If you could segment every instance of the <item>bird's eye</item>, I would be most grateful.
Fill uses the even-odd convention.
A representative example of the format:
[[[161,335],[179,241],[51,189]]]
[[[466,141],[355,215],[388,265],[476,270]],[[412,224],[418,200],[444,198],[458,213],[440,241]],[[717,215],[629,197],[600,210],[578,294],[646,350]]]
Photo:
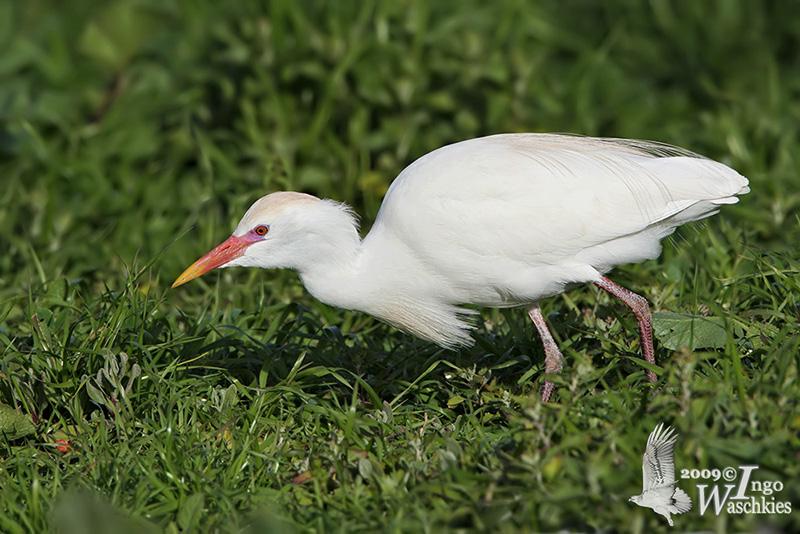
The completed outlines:
[[[265,225],[258,225],[254,230],[257,235],[262,236],[266,235],[269,231],[269,227]]]

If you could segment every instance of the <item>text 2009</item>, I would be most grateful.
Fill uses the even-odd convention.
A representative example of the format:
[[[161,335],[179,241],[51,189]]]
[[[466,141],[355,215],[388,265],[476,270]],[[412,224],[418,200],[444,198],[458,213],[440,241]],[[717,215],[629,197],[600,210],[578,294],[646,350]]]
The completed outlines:
[[[722,476],[721,470],[717,469],[681,469],[681,478],[686,479],[713,479],[713,481],[718,481]]]

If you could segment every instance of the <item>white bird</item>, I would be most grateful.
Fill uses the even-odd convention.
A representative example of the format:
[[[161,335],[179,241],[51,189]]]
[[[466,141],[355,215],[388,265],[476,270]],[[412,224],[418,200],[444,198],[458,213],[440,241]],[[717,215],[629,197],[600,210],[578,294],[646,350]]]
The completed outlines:
[[[676,487],[674,459],[673,450],[677,436],[670,427],[665,428],[660,423],[649,436],[643,458],[643,490],[642,494],[630,497],[629,501],[643,507],[651,508],[657,513],[666,517],[670,526],[674,526],[670,514],[680,514],[689,511],[692,505],[690,497],[681,489]]]
[[[661,251],[660,241],[679,225],[715,214],[721,205],[738,202],[736,196],[749,191],[748,180],[727,166],[677,148],[653,142],[550,134],[503,134],[464,141],[435,150],[412,163],[391,183],[370,233],[362,241],[354,212],[345,204],[296,192],[275,192],[256,201],[241,220],[231,237],[189,267],[173,284],[174,288],[215,268],[237,266],[295,269],[309,292],[318,300],[338,307],[367,313],[408,333],[449,348],[472,344],[473,310],[460,305],[525,308],[544,343],[546,373],[560,373],[564,359],[546,325],[538,302],[577,284],[591,282],[623,300],[636,314],[645,361],[655,363],[648,301],[602,276],[617,265],[656,258]],[[555,386],[546,380],[541,397],[547,402]],[[648,380],[655,381],[656,375],[648,369]]]

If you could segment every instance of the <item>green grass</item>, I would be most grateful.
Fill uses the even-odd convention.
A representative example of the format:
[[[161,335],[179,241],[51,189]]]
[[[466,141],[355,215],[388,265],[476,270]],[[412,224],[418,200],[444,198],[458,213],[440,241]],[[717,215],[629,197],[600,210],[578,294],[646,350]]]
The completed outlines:
[[[756,478],[785,484],[775,498],[800,506],[798,383],[800,271],[800,160],[800,7],[793,2],[512,2],[199,2],[190,0],[94,2],[0,2],[0,426],[0,532],[410,532],[667,531],[664,519],[626,500],[641,491],[641,456],[648,433],[661,421],[678,428],[677,469],[759,464]],[[544,353],[523,312],[483,310],[474,348],[452,353],[404,335],[366,316],[332,309],[309,298],[293,273],[234,269],[211,274],[175,291],[167,288],[184,267],[228,235],[251,201],[273,190],[295,189],[350,202],[368,229],[390,180],[414,158],[454,140],[507,131],[553,131],[653,139],[686,147],[731,165],[751,179],[752,192],[714,218],[683,229],[667,242],[660,260],[616,269],[611,278],[648,297],[657,316],[657,395],[644,382],[634,318],[624,306],[588,286],[542,303],[568,363],[552,404],[539,403]],[[693,481],[679,483],[694,499],[693,511],[675,518],[677,531],[797,531],[800,515],[700,515]],[[696,346],[677,346],[666,312],[706,317],[684,333]]]

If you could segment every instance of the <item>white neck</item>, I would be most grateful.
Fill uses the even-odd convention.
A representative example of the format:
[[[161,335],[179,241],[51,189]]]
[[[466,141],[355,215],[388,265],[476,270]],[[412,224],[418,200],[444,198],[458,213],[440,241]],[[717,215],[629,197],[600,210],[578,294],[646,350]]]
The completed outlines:
[[[426,286],[425,277],[418,276],[424,271],[410,251],[406,251],[403,244],[384,234],[374,239],[367,239],[333,240],[316,257],[315,261],[306,263],[297,270],[306,289],[317,299],[327,304],[346,309],[364,312],[416,336],[450,348],[473,343],[468,333],[472,326],[463,320],[463,314],[473,313],[453,305],[453,299],[439,286]]]
[[[355,239],[332,238],[323,245],[312,261],[308,261],[296,269],[305,288],[317,299],[327,304],[346,309],[364,311],[360,298],[364,294],[358,289],[364,282],[360,267],[364,253],[363,242],[355,231]]]

